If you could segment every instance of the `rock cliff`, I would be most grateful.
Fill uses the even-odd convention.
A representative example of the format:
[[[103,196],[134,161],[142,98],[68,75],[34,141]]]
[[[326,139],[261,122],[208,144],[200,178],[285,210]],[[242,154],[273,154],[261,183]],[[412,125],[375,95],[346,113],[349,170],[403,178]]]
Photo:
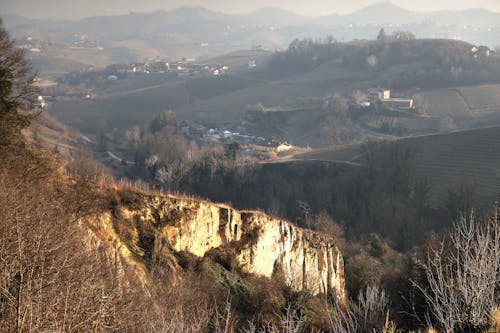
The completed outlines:
[[[126,228],[130,239],[124,242],[132,252],[140,251],[149,253],[186,252],[198,257],[202,257],[213,249],[231,249],[235,255],[234,259],[243,272],[273,278],[279,274],[292,289],[299,290],[306,290],[313,294],[331,292],[343,301],[345,297],[343,259],[341,253],[329,237],[299,228],[287,221],[255,211],[239,211],[225,205],[215,204],[199,200],[169,196],[141,195],[113,207],[112,218],[115,228]]]

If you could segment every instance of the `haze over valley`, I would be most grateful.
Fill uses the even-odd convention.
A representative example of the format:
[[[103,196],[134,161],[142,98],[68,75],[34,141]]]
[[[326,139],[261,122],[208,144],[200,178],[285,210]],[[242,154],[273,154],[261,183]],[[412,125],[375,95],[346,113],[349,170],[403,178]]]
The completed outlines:
[[[362,1],[200,2],[144,1],[74,2],[22,0],[8,3],[0,0],[0,272],[0,332],[187,332],[191,333],[282,332],[325,332],[358,333],[434,332],[487,333],[500,332],[500,226],[497,207],[500,190],[500,11],[497,1],[388,2]]]

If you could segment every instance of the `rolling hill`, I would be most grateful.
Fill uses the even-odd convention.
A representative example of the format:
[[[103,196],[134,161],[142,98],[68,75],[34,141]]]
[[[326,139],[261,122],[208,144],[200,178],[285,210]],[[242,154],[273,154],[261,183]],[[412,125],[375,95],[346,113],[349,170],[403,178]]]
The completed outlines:
[[[91,40],[96,40],[105,48],[127,47],[129,53],[135,54],[137,60],[157,54],[174,58],[210,55],[219,55],[225,52],[248,48],[254,45],[262,45],[272,50],[285,48],[294,38],[306,36],[316,38],[332,35],[341,40],[348,40],[374,38],[382,26],[390,33],[401,29],[413,31],[418,37],[441,38],[457,38],[477,44],[483,44],[495,47],[500,44],[499,30],[500,14],[483,10],[473,10],[429,12],[412,12],[386,2],[370,6],[347,15],[332,14],[319,17],[308,17],[278,8],[264,8],[245,15],[233,15],[216,12],[200,7],[183,7],[168,11],[160,11],[149,13],[132,13],[124,15],[90,17],[75,21],[59,20],[28,19],[15,15],[8,15],[4,17],[7,26],[15,37],[32,36],[57,44],[67,44],[74,41],[74,34],[87,35]],[[143,53],[144,48],[154,49],[155,52]],[[465,29],[464,24],[473,28]],[[118,62],[112,58],[110,62]]]
[[[492,206],[500,192],[500,127],[491,127],[445,134],[425,136],[400,140],[395,143],[401,147],[413,149],[416,153],[414,161],[414,167],[416,176],[421,179],[426,179],[430,185],[430,200],[435,205],[444,205],[448,194],[448,190],[459,191],[467,189],[475,193],[477,205],[488,208]],[[322,150],[294,156],[294,160],[307,160],[341,162],[345,162],[365,165],[365,156],[362,152],[362,145],[351,145],[336,149]],[[378,149],[381,151],[388,147],[389,143],[379,145]]]
[[[327,110],[322,106],[328,95],[336,94],[348,98],[357,90],[364,91],[390,83],[395,93],[405,96],[415,96],[418,107],[425,109],[427,116],[391,114],[354,116],[348,116],[381,135],[387,123],[394,124],[395,130],[384,134],[400,136],[437,132],[500,124],[498,109],[491,109],[487,112],[472,112],[460,93],[461,88],[470,98],[492,94],[496,91],[495,85],[488,85],[453,88],[458,80],[485,83],[497,79],[498,58],[493,56],[484,61],[474,58],[470,51],[472,45],[461,41],[419,39],[382,44],[372,41],[362,41],[332,44],[324,57],[313,63],[308,62],[312,53],[325,52],[321,45],[306,51],[300,59],[288,58],[287,52],[271,56],[267,51],[241,51],[214,58],[209,61],[230,65],[231,70],[224,77],[184,78],[168,78],[164,76],[132,77],[121,79],[106,88],[98,87],[96,95],[90,100],[85,99],[61,100],[54,103],[52,110],[60,119],[86,132],[100,119],[106,120],[112,128],[124,129],[148,121],[161,111],[170,109],[176,112],[178,119],[214,127],[225,126],[233,129],[243,127],[265,137],[279,137],[298,145],[311,145],[317,147],[323,145],[319,136],[322,124],[329,115]],[[267,109],[292,109],[297,112],[282,113],[279,117],[261,117],[260,122],[249,121],[248,107],[254,105],[261,105]],[[361,141],[367,135],[366,130],[360,130],[358,135],[350,136],[343,143]],[[365,60],[371,53],[379,58],[378,68],[372,69]],[[449,68],[462,65],[461,76],[454,76]],[[249,70],[247,65],[248,59],[257,59],[257,68]],[[429,91],[417,88],[424,83]],[[453,57],[457,63],[445,63]]]

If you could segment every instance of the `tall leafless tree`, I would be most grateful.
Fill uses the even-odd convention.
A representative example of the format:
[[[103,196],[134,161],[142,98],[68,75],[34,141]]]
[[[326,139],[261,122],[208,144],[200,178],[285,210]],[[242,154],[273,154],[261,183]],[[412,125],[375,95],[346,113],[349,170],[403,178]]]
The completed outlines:
[[[365,290],[359,293],[357,303],[348,304],[344,309],[340,305],[333,304],[333,310],[329,311],[330,327],[332,332],[341,333],[359,333],[372,332],[383,327],[387,317],[389,309],[389,300],[384,290],[382,290],[377,286],[368,286]]]
[[[437,324],[444,332],[451,332],[461,325],[470,325],[477,326],[489,324],[489,316],[497,305],[499,301],[498,287],[500,286],[500,224],[497,214],[481,221],[472,214],[463,215],[455,225],[448,239],[441,242],[439,247],[431,250],[426,261],[422,263],[425,273],[426,283],[414,283],[424,296],[429,308],[429,319]]]

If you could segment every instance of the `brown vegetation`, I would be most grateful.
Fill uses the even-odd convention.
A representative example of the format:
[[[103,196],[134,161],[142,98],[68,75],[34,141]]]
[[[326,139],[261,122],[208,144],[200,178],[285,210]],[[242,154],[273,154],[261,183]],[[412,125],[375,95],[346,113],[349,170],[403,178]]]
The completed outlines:
[[[432,249],[426,260],[422,263],[426,279],[425,285],[416,283],[417,288],[422,292],[428,305],[428,313],[431,319],[438,327],[447,332],[458,332],[485,331],[491,324],[498,307],[499,297],[498,290],[500,278],[500,229],[498,217],[495,215],[482,221],[472,214],[468,216],[462,216],[451,232],[449,238],[439,243],[439,247]]]
[[[99,206],[92,184],[78,178],[71,182],[65,181],[57,164],[50,158],[41,155],[19,143],[2,147],[0,171],[0,232],[2,239],[0,250],[0,326],[9,331],[17,332],[54,330],[63,332],[137,330],[142,322],[139,317],[143,315],[134,305],[145,296],[133,275],[123,274],[118,260],[106,246],[89,236],[87,227],[79,223],[81,218],[94,212]]]

